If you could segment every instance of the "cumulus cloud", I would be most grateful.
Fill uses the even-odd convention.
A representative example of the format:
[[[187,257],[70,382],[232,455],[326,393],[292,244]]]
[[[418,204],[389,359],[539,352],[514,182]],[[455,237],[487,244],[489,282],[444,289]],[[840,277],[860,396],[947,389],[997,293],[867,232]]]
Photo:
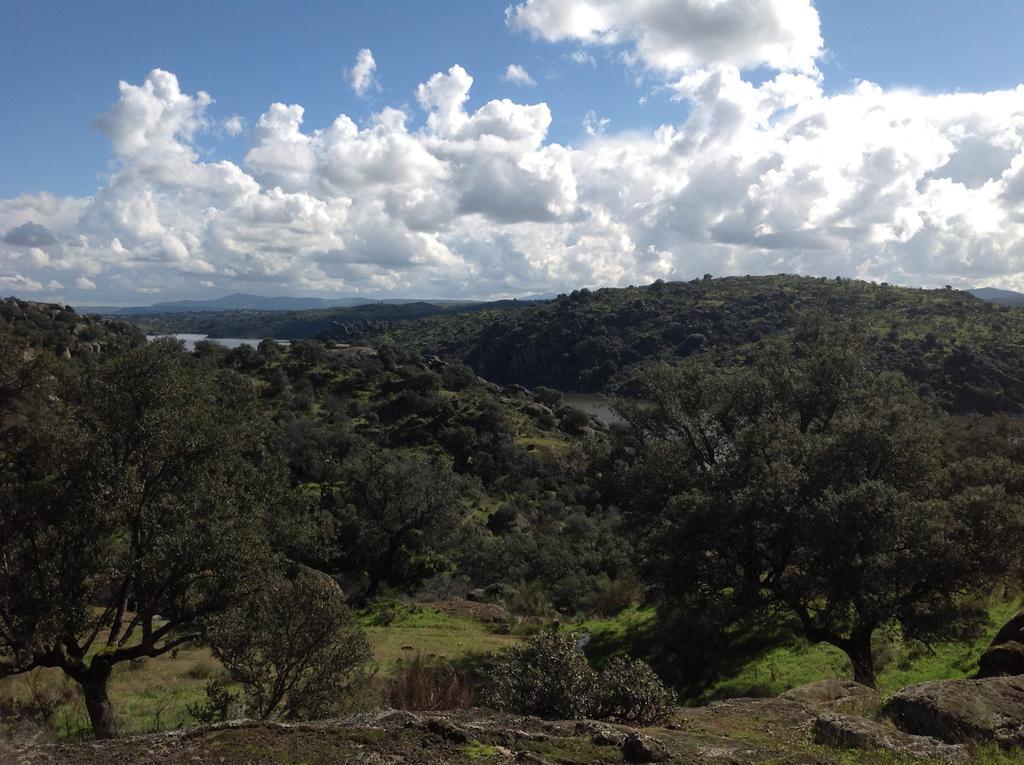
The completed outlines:
[[[525,87],[534,87],[537,83],[529,74],[525,68],[517,64],[509,64],[507,67],[502,79],[509,83]]]
[[[385,107],[358,124],[344,113],[326,125],[308,125],[301,104],[272,103],[246,133],[249,144],[242,164],[215,160],[196,150],[199,133],[223,129],[209,115],[211,96],[184,92],[174,74],[155,69],[141,84],[120,83],[120,96],[98,123],[111,142],[113,159],[108,179],[88,198],[61,198],[44,192],[0,201],[0,290],[46,296],[54,291],[91,302],[139,302],[141,295],[182,296],[213,289],[269,293],[383,293],[425,296],[499,297],[599,285],[619,285],[702,275],[788,272],[849,276],[923,285],[996,283],[1024,289],[1024,87],[983,93],[930,94],[861,82],[844,93],[826,94],[819,73],[784,65],[758,84],[743,78],[742,61],[664,70],[663,83],[679,102],[679,120],[652,130],[618,133],[595,111],[585,115],[583,143],[567,147],[549,139],[552,114],[547,104],[498,99],[471,106],[473,78],[461,65],[429,76],[415,91],[415,107]],[[633,25],[611,27],[606,15],[626,12],[594,1],[598,43],[612,34],[646,51]],[[512,14],[537,13],[541,6],[530,2]]]
[[[742,68],[752,68],[764,65],[775,69],[815,72],[815,60],[824,52],[819,17],[810,0],[650,0],[646,2],[622,2],[618,0],[529,0],[507,10],[508,22],[514,27],[550,42],[575,41],[591,45],[625,45],[630,54],[648,68],[665,72],[678,72],[713,65],[732,65]]]
[[[369,90],[379,88],[375,78],[376,62],[370,49],[364,48],[357,53],[356,62],[352,68],[347,72],[350,85],[358,97],[363,98]]]

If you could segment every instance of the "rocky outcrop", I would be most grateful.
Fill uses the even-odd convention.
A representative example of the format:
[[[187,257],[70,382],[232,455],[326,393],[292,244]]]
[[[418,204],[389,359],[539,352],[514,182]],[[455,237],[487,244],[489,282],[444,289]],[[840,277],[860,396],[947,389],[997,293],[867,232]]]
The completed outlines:
[[[901,689],[883,706],[882,713],[907,733],[934,737],[949,743],[973,742],[995,742],[1008,747],[1024,746],[1024,677],[996,677],[981,679],[939,681],[914,685]]]
[[[881,696],[876,690],[849,679],[835,678],[828,678],[791,689],[781,694],[780,698],[807,704],[817,709],[840,712],[854,712],[863,714],[875,711],[881,703]]]
[[[913,759],[936,760],[943,762],[966,762],[968,754],[962,745],[944,743],[934,738],[908,734],[883,723],[859,716],[829,713],[816,717],[812,726],[812,736],[815,743],[836,747],[864,750],[884,750]]]
[[[9,741],[0,736],[0,763],[14,765],[108,765],[113,762],[142,765],[274,765],[283,762],[358,763],[362,765],[471,765],[485,762],[491,765],[586,763],[593,765],[652,762],[694,765],[752,765],[769,762],[779,765],[839,765],[851,759],[841,748],[862,748],[855,761],[868,765],[911,763],[922,757],[932,762],[975,762],[973,744],[958,746],[900,732],[890,726],[859,717],[819,711],[806,702],[778,699],[730,699],[704,707],[676,709],[663,726],[642,729],[601,721],[549,721],[480,709],[430,713],[387,710],[338,719],[304,723],[279,723],[248,720],[123,739],[71,744],[46,744],[36,740]]]

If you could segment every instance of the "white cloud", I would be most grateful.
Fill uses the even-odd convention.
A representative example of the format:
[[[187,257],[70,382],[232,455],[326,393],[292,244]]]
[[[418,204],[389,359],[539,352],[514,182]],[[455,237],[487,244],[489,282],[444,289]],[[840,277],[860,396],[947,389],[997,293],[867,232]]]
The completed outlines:
[[[610,119],[605,117],[599,117],[594,110],[589,110],[584,117],[583,124],[584,130],[589,136],[593,137],[604,133],[610,123]]]
[[[375,77],[376,62],[370,49],[365,48],[358,51],[355,64],[347,73],[351,87],[358,97],[363,98],[370,89],[380,89]]]
[[[232,116],[223,121],[223,127],[226,133],[231,136],[237,136],[244,130],[245,124],[245,119],[238,115],[232,115]]]
[[[646,132],[615,133],[597,111],[587,114],[583,144],[571,148],[549,140],[552,113],[547,104],[494,100],[469,108],[473,77],[458,64],[429,78],[415,90],[420,111],[384,107],[360,125],[344,114],[325,126],[306,126],[302,105],[272,103],[246,134],[250,143],[243,165],[201,158],[194,144],[200,131],[222,129],[207,118],[210,96],[184,93],[173,74],[156,70],[140,85],[121,84],[120,98],[99,121],[114,147],[110,175],[92,196],[76,199],[36,193],[0,201],[0,290],[38,294],[68,286],[67,299],[132,303],[144,295],[188,296],[213,286],[260,293],[307,292],[492,297],[700,275],[788,272],[853,276],[921,285],[996,283],[1024,289],[1024,87],[986,93],[927,94],[861,83],[847,92],[827,95],[816,73],[783,72],[757,85],[743,79],[739,67],[721,64],[673,74],[668,86],[681,102],[679,122]]]
[[[588,65],[592,67],[596,67],[596,60],[589,52],[579,49],[568,54],[569,59],[578,64],[583,65]]]
[[[36,292],[44,289],[43,285],[35,279],[18,274],[0,274],[0,287],[6,290],[10,290],[15,293],[26,292]]]
[[[732,65],[742,68],[767,67],[811,73],[816,70],[815,61],[823,52],[819,18],[810,0],[649,0],[645,2],[623,2],[619,0],[529,0],[507,10],[507,18],[512,26],[550,42],[570,40],[592,45],[627,45],[631,55],[651,69],[666,72],[680,72],[711,65]]]
[[[502,79],[512,84],[531,88],[535,86],[536,82],[529,74],[525,68],[517,64],[509,64],[507,67]]]

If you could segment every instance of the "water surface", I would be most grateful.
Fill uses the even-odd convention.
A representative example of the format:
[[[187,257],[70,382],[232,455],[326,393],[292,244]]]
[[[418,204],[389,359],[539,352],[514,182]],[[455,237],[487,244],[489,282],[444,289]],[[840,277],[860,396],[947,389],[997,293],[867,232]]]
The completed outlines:
[[[193,351],[197,342],[208,340],[224,347],[231,349],[246,345],[257,347],[262,338],[258,339],[252,338],[209,338],[206,334],[174,333],[176,334],[152,335],[147,335],[147,340],[151,341],[160,337],[171,337],[183,341],[186,350]],[[277,342],[284,345],[289,342],[278,340]]]

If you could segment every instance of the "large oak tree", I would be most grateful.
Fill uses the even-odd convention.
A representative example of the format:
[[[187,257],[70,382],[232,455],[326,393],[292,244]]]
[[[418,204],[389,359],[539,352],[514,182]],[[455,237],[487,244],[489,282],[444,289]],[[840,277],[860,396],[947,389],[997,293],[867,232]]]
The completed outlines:
[[[26,672],[38,667],[57,667],[81,686],[94,732],[99,738],[116,735],[116,723],[106,686],[114,666],[122,661],[159,656],[199,636],[203,620],[222,610],[265,557],[264,508],[276,484],[274,467],[262,450],[263,428],[247,384],[232,378],[213,379],[170,341],[158,341],[81,369],[72,366],[33,372],[30,353],[5,355],[26,366],[23,373],[5,375],[20,382],[6,394],[0,414],[0,675]]]
[[[873,686],[875,679],[871,637],[882,627],[897,625],[907,639],[927,642],[961,637],[975,629],[984,615],[978,600],[1015,562],[1024,528],[1021,469],[994,455],[981,470],[975,460],[955,461],[944,449],[934,412],[900,376],[875,369],[864,335],[847,324],[838,325],[809,319],[789,343],[774,345],[743,366],[723,370],[696,361],[682,369],[652,368],[644,386],[649,405],[623,407],[629,426],[621,447],[614,483],[644,538],[645,565],[669,604],[685,603],[692,613],[743,614],[762,623],[793,624],[808,641],[830,643],[848,654],[856,680]]]

